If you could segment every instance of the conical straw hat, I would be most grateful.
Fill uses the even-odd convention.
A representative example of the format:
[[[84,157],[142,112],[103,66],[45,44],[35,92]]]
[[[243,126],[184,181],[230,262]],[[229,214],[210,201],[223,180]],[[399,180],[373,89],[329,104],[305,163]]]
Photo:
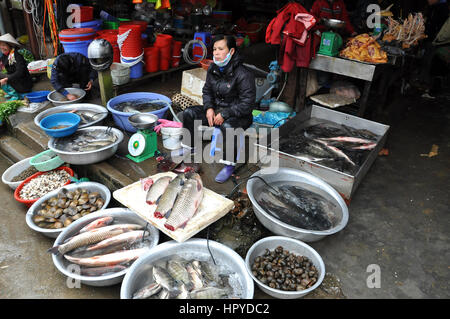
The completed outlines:
[[[1,36],[0,37],[0,42],[4,42],[9,44],[13,46],[19,47],[20,45],[20,43],[16,41],[14,37],[11,34],[7,33]]]

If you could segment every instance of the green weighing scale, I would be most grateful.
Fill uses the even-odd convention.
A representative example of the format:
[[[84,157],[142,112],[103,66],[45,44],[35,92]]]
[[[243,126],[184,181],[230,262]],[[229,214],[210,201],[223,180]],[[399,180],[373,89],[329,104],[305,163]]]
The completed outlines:
[[[343,39],[337,32],[332,31],[343,28],[345,25],[345,21],[338,20],[334,19],[326,19],[322,19],[324,24],[329,30],[322,33],[320,45],[319,54],[333,57],[338,55],[340,50],[343,45]]]
[[[138,131],[130,137],[128,144],[128,150],[129,154],[125,156],[135,162],[139,163],[154,156],[157,151],[157,134],[153,130],[154,127],[158,120],[158,118],[156,115],[147,113],[136,113],[128,118],[128,120],[132,126],[136,128]]]

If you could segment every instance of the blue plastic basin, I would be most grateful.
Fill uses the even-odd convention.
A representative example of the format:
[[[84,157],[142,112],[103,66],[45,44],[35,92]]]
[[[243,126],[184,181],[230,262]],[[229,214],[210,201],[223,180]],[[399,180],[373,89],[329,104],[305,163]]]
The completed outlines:
[[[48,94],[52,91],[34,91],[36,92],[27,93],[26,96],[31,103],[38,103],[43,102],[48,100],[47,98]]]
[[[123,94],[109,100],[107,104],[107,109],[111,112],[116,125],[122,129],[133,133],[138,130],[129,123],[128,118],[135,113],[122,112],[115,109],[115,105],[124,102],[132,100],[145,99],[157,100],[167,102],[167,106],[155,111],[149,112],[148,113],[156,115],[159,118],[165,118],[166,113],[169,108],[169,105],[171,105],[171,99],[166,96],[160,94],[144,92],[137,92],[131,93]]]
[[[46,134],[52,137],[63,137],[68,136],[74,133],[78,128],[79,124],[81,120],[80,116],[74,113],[56,113],[58,114],[53,114],[46,117],[40,121],[39,126],[44,130]],[[70,125],[64,128],[58,129],[52,129],[50,128],[61,125]]]

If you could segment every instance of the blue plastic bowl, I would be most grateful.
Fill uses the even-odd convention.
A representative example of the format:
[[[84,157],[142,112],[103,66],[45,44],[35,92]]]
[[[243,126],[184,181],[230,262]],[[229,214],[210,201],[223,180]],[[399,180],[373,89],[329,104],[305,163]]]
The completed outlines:
[[[47,98],[48,94],[52,91],[36,91],[34,92],[33,92],[26,94],[26,96],[31,103],[38,103],[43,102],[48,100]]]
[[[81,120],[80,116],[74,113],[56,113],[58,114],[53,114],[46,117],[40,121],[39,125],[49,136],[58,138],[59,137],[63,137],[68,136],[72,134],[77,130]],[[64,128],[58,129],[52,129],[50,128],[61,125],[70,125]]]
[[[123,94],[109,100],[107,104],[107,109],[111,112],[116,125],[122,129],[133,133],[138,130],[129,123],[128,118],[135,113],[120,112],[115,109],[115,105],[124,102],[132,100],[145,99],[159,100],[167,103],[167,106],[155,111],[149,112],[148,113],[156,115],[159,118],[165,118],[166,113],[169,108],[169,105],[171,105],[171,99],[166,96],[160,94],[144,92],[137,92],[133,93]]]

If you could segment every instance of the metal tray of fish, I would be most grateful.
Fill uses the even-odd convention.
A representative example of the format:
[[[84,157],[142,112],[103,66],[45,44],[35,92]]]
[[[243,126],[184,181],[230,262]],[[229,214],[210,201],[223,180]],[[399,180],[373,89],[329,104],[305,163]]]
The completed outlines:
[[[100,105],[95,104],[83,103],[76,103],[72,104],[53,107],[46,110],[40,113],[34,118],[34,122],[38,127],[41,120],[46,117],[53,114],[65,112],[73,112],[79,115],[81,119],[79,129],[95,125],[101,125],[102,121],[108,116],[108,110],[104,107]]]
[[[285,167],[298,169],[309,173],[321,179],[329,184],[336,189],[345,200],[349,202],[352,196],[376,159],[379,152],[383,147],[386,141],[389,126],[315,105],[313,105],[300,112],[292,119],[280,128],[279,133],[279,139],[275,139],[270,146],[255,143],[256,148],[260,154],[265,154],[265,158],[261,160],[262,163],[270,163],[277,160],[279,167]],[[291,151],[280,151],[278,145],[282,139],[297,134],[306,128],[312,127],[321,123],[330,123],[334,125],[342,125],[348,128],[368,132],[376,136],[371,144],[370,149],[366,151],[359,164],[350,172],[334,167],[328,163],[320,162],[315,158],[308,156],[300,156]],[[270,142],[270,136],[266,139]],[[265,164],[261,164],[261,166],[268,166]]]
[[[149,205],[146,201],[146,193],[142,189],[140,180],[114,192],[113,197],[123,205],[129,208],[141,217],[170,237],[178,242],[183,242],[192,237],[196,234],[228,213],[234,206],[234,202],[204,187],[203,198],[197,211],[193,217],[187,223],[184,228],[179,228],[172,231],[165,227],[166,218],[156,218],[154,215],[157,205]],[[160,178],[167,176],[174,178],[178,175],[170,171],[166,173],[161,173],[150,176],[155,182]]]

